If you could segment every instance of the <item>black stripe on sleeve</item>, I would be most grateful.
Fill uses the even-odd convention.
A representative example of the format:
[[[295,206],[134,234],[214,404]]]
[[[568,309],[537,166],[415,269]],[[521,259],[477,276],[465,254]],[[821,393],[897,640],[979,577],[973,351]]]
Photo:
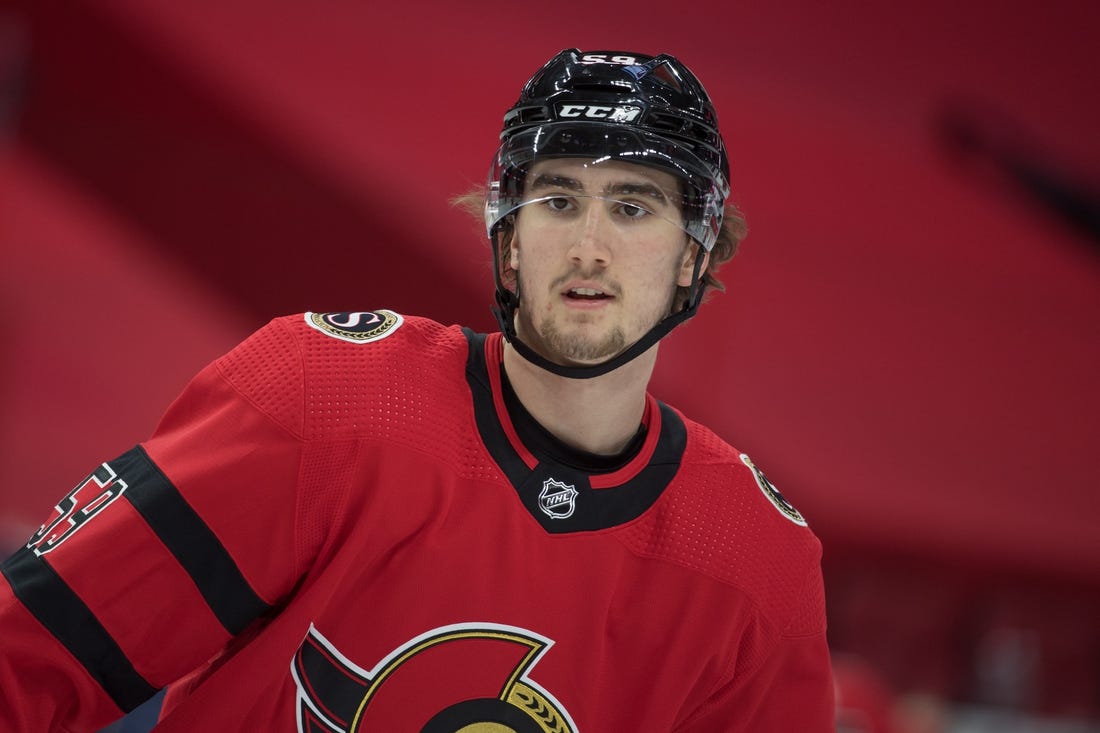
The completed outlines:
[[[158,692],[135,669],[122,650],[91,611],[57,574],[44,559],[24,548],[0,565],[0,570],[7,579],[16,597],[80,663],[124,712],[129,712]]]
[[[120,476],[126,479],[131,487],[124,495],[141,515],[193,580],[213,613],[230,634],[236,635],[255,619],[272,609],[259,597],[248,583],[227,550],[176,488],[151,460],[140,445],[110,464]]]

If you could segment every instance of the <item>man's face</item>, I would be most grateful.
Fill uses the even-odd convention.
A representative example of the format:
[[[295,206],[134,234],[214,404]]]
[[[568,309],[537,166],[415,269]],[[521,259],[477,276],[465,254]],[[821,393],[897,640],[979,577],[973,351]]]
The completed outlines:
[[[670,312],[676,285],[690,286],[695,249],[680,226],[681,217],[677,181],[671,174],[638,165],[606,160],[597,164],[579,159],[562,159],[537,162],[526,175],[525,204],[517,212],[510,264],[518,275],[520,300],[517,330],[521,338],[544,356],[559,364],[576,365],[602,362],[627,348]]]

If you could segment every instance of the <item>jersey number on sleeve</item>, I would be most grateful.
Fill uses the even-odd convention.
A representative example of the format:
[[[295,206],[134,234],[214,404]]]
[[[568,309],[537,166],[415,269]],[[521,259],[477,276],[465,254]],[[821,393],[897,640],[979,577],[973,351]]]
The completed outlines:
[[[36,555],[41,556],[53,550],[70,537],[81,527],[120,496],[128,486],[107,463],[103,463],[56,505],[52,514],[27,544],[27,548],[33,551]]]

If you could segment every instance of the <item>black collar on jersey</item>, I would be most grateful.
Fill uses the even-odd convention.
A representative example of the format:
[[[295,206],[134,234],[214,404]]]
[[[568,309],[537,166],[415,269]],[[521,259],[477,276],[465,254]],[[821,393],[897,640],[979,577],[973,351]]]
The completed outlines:
[[[592,473],[610,473],[624,468],[642,449],[646,436],[646,425],[642,424],[624,449],[617,454],[608,456],[589,453],[572,447],[561,441],[535,420],[519,400],[501,363],[499,367],[501,392],[503,400],[519,440],[535,454],[553,456],[556,461],[580,470]]]
[[[687,441],[687,432],[683,421],[673,409],[647,395],[649,427],[641,449],[623,466],[613,471],[591,471],[568,464],[556,450],[547,450],[547,445],[529,445],[522,442],[506,407],[500,377],[502,338],[500,334],[484,335],[464,329],[469,346],[466,374],[472,395],[476,425],[483,443],[529,513],[547,532],[556,534],[605,529],[623,524],[637,518],[655,503],[677,474]],[[539,496],[552,484],[562,484],[576,491],[575,508],[568,517],[552,516],[540,507]]]
[[[678,312],[670,314],[656,324],[637,341],[618,355],[598,364],[583,366],[564,366],[553,362],[538,353],[518,338],[514,322],[519,305],[518,278],[516,292],[506,289],[501,280],[497,240],[500,234],[495,233],[491,238],[494,254],[494,262],[498,263],[494,269],[496,305],[492,311],[504,336],[524,359],[559,376],[575,379],[594,378],[613,371],[639,356],[655,344],[675,327],[695,315],[701,302],[705,289],[705,284],[701,278],[702,268],[707,252],[699,245],[693,270],[692,283],[687,300]]]

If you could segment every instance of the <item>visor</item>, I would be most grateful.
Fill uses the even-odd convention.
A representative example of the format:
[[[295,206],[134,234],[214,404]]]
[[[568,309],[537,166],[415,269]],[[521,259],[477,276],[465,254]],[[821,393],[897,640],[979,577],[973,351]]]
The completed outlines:
[[[696,156],[689,146],[674,139],[618,124],[589,122],[553,122],[530,128],[512,136],[499,147],[489,174],[489,188],[485,213],[487,231],[491,238],[497,225],[521,206],[532,202],[524,193],[528,170],[538,161],[556,158],[577,158],[597,165],[608,160],[651,167],[673,175],[678,180],[680,191],[669,193],[678,199],[681,217],[677,225],[708,252],[713,247],[722,223],[722,204],[729,192],[725,181],[714,181],[712,169]],[[618,202],[619,196],[594,196]]]

